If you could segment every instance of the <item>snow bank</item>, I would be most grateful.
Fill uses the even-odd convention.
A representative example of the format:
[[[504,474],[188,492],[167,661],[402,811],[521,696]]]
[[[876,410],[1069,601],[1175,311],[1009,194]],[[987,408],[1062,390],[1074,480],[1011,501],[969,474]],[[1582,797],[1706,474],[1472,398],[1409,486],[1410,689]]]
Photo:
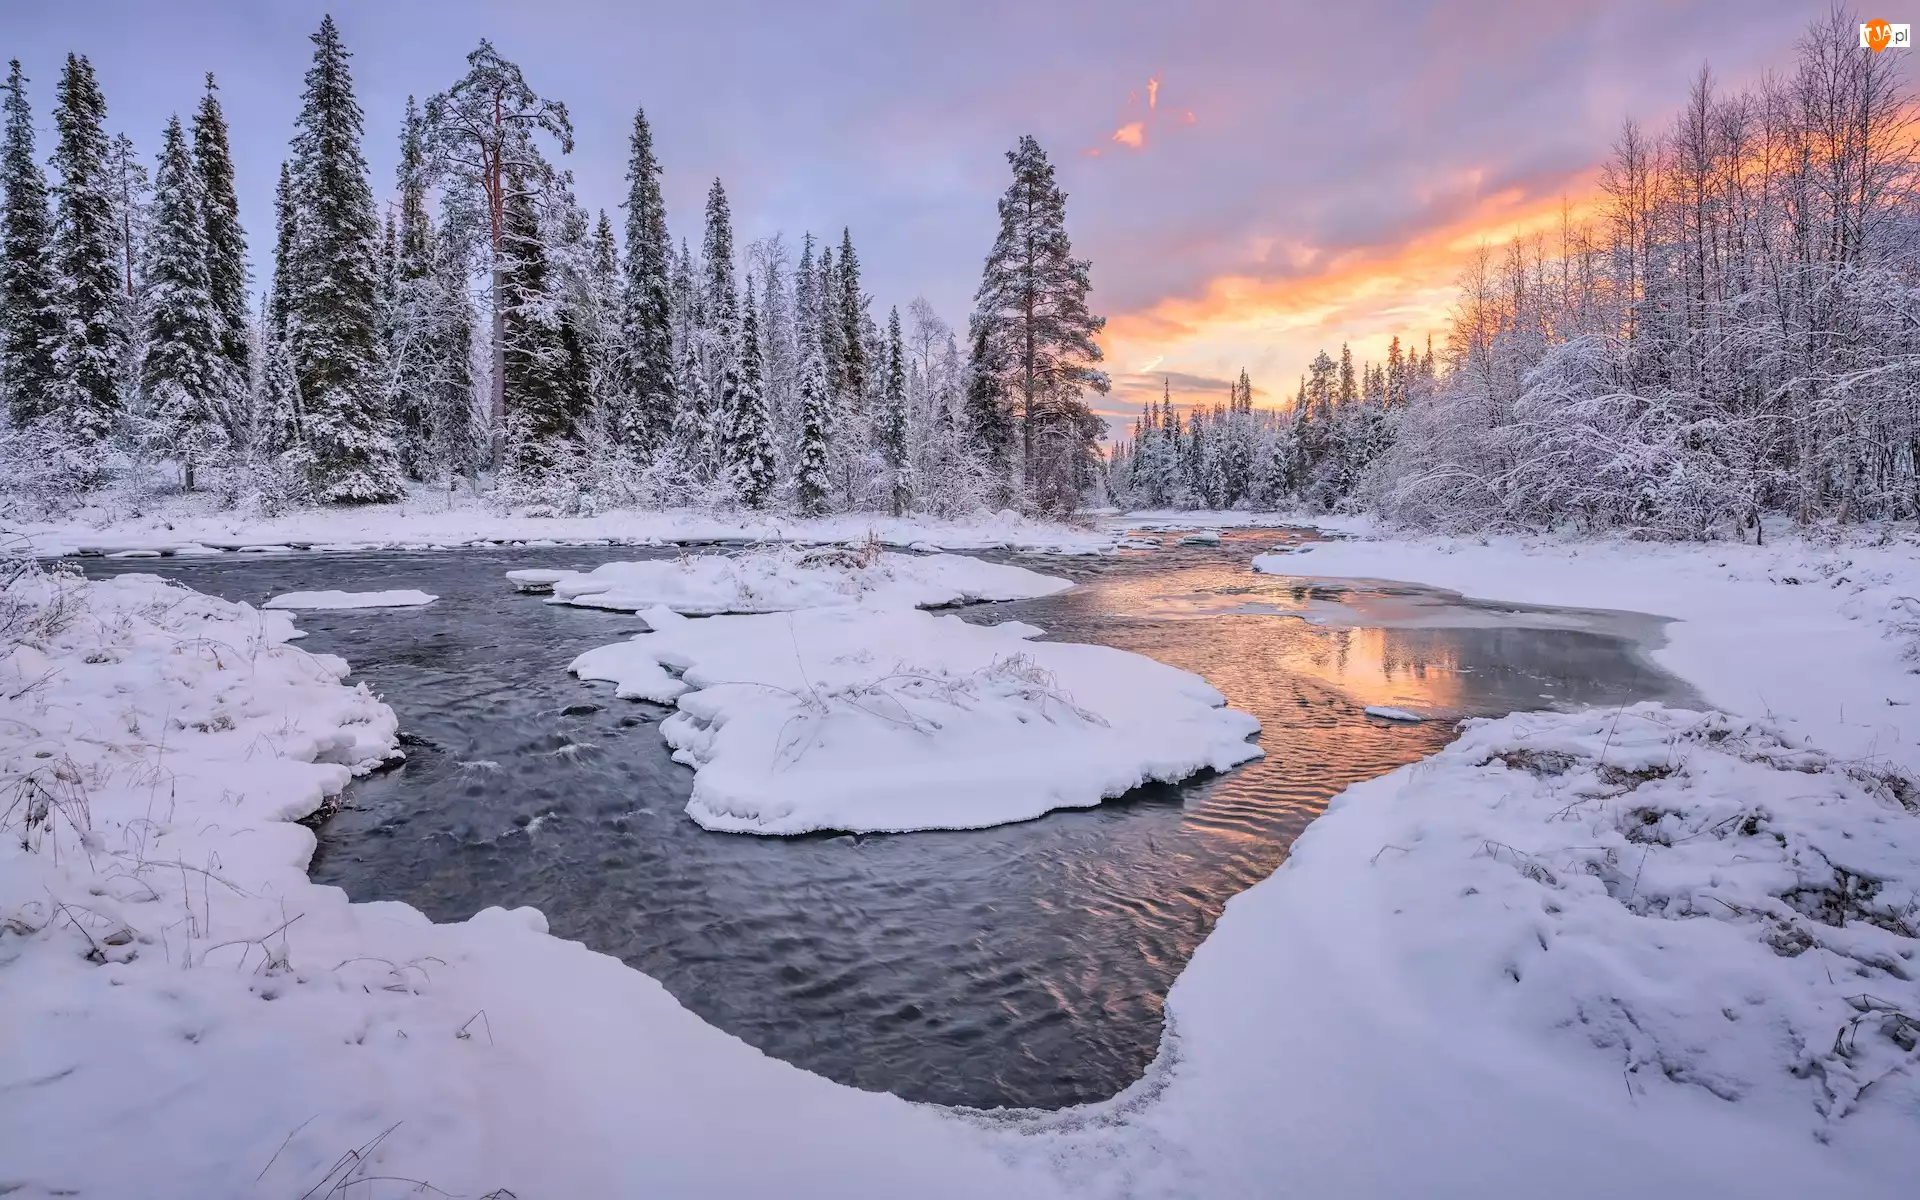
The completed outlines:
[[[438,549],[464,545],[504,543],[658,545],[681,543],[853,543],[872,538],[886,545],[904,547],[917,543],[948,550],[1012,549],[1077,554],[1103,553],[1115,541],[1112,533],[1035,520],[1006,510],[958,520],[854,514],[809,519],[742,513],[619,510],[588,517],[501,515],[482,503],[464,499],[451,507],[444,492],[424,490],[398,504],[304,509],[273,517],[251,516],[224,509],[207,496],[154,497],[142,502],[139,515],[101,509],[83,510],[67,520],[13,528],[15,547],[45,557],[141,550],[165,554],[233,550],[257,546],[327,550]]]
[[[512,571],[507,576],[520,591],[550,590],[556,603],[632,612],[662,606],[682,614],[759,613],[865,602],[936,608],[977,601],[1029,599],[1054,594],[1072,587],[1072,581],[1016,567],[953,554],[918,556],[881,552],[870,545],[861,549],[763,550],[729,555],[711,554],[642,561],[609,562],[587,572]]]
[[[488,909],[463,924],[435,925],[400,903],[357,904],[306,879],[315,836],[295,823],[395,749],[395,715],[363,688],[342,684],[346,663],[291,647],[291,620],[133,575],[98,582],[30,576],[0,591],[0,1089],[0,1191],[23,1196],[258,1197],[827,1195],[864,1197],[1056,1194],[1045,1173],[1013,1174],[990,1139],[929,1109],[829,1083],[765,1056],[687,1013],[658,984],[615,960],[548,936],[537,911]]]
[[[1305,831],[1276,875],[1235,898],[1168,997],[1169,1038],[1153,1076],[1115,1103],[1027,1123],[1025,1131],[1061,1169],[1144,1195],[1266,1195],[1283,1179],[1286,1195],[1355,1197],[1536,1195],[1591,1196],[1910,1196],[1913,1136],[1920,1123],[1920,984],[1920,811],[1898,785],[1813,750],[1760,721],[1647,706],[1470,722],[1461,740],[1431,759],[1347,790]]]
[[[285,593],[267,600],[262,608],[281,610],[342,610],[425,606],[437,600],[437,596],[417,590],[388,590],[375,592],[313,591]]]
[[[978,828],[1033,818],[1055,808],[1091,806],[1150,781],[1176,781],[1204,769],[1225,770],[1262,752],[1246,740],[1260,728],[1252,715],[1225,707],[1225,699],[1201,678],[1138,655],[1102,646],[1030,642],[1033,626],[985,627],[904,608],[835,607],[781,614],[688,620],[659,607],[643,614],[655,632],[582,654],[569,668],[583,678],[613,681],[620,695],[676,703],[679,710],[660,725],[678,760],[697,768],[688,814],[709,829],[772,835],[827,830],[862,832]]]

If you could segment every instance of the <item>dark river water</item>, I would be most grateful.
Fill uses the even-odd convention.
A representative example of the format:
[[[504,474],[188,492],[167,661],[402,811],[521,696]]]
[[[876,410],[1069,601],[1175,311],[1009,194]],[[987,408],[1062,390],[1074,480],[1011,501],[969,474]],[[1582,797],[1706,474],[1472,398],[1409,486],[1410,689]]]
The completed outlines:
[[[1157,1050],[1164,995],[1230,897],[1274,871],[1295,836],[1341,788],[1435,752],[1452,737],[1452,719],[1535,708],[1694,697],[1641,655],[1659,623],[1636,617],[1470,604],[1445,594],[1394,585],[1339,586],[1250,573],[1250,554],[1295,535],[1273,530],[1229,534],[1221,546],[1168,548],[1106,558],[1014,557],[1082,584],[1048,600],[973,607],[968,619],[1032,621],[1057,639],[1106,643],[1200,673],[1263,723],[1266,758],[1219,777],[1144,789],[1098,807],[983,831],[772,839],[704,831],[683,813],[692,772],[672,762],[655,726],[667,711],[573,679],[564,669],[576,654],[640,630],[632,616],[550,605],[512,592],[502,574],[515,567],[574,566],[666,553],[628,548],[499,548],[433,552],[307,553],[85,563],[90,575],[149,570],[230,599],[258,603],[284,590],[420,588],[441,598],[426,609],[301,613],[305,649],[338,654],[398,712],[411,744],[405,766],[356,782],[346,807],[323,826],[311,875],[359,900],[404,900],[438,920],[461,920],[487,905],[539,907],[555,933],[617,956],[661,981],[688,1009],[768,1053],[847,1084],[950,1105],[1059,1107],[1108,1097],[1138,1078]],[[1364,716],[1365,704],[1412,706],[1442,718],[1409,727]]]

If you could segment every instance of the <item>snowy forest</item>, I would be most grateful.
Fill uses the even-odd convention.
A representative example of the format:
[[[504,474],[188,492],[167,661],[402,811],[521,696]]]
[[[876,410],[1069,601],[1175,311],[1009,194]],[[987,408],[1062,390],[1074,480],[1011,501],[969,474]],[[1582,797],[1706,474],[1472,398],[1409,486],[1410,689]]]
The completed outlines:
[[[1897,76],[1899,57],[1860,50],[1851,16],[1837,12],[1808,29],[1792,71],[1744,92],[1721,94],[1704,68],[1672,125],[1656,135],[1625,122],[1601,176],[1601,200],[1593,220],[1563,219],[1558,233],[1481,250],[1466,272],[1436,364],[1429,353],[1363,369],[1319,355],[1287,411],[1255,411],[1244,375],[1224,404],[1177,419],[1167,406],[1151,408],[1112,457],[1112,493],[1121,505],[1256,506],[1371,509],[1398,525],[1436,529],[1627,529],[1661,537],[1758,536],[1763,513],[1803,521],[1920,517],[1920,218],[1914,101]]]
[[[0,376],[6,419],[0,454],[9,508],[23,516],[63,512],[105,488],[132,495],[204,491],[253,510],[393,501],[413,486],[472,491],[518,511],[562,515],[677,505],[754,510],[960,514],[1008,507],[1063,516],[1098,482],[1100,424],[1083,397],[1104,389],[1087,262],[1073,257],[1052,165],[1031,137],[1007,155],[1013,172],[966,332],[958,335],[922,298],[878,316],[850,233],[737,243],[724,184],[712,181],[699,246],[671,243],[651,129],[642,110],[632,122],[622,238],[605,209],[590,215],[558,160],[574,149],[565,103],[538,95],[515,66],[482,40],[462,78],[404,112],[394,200],[381,212],[369,176],[347,50],[330,16],[317,30],[296,129],[278,179],[271,272],[256,308],[225,122],[213,76],[190,123],[167,122],[151,172],[126,135],[108,136],[103,91],[87,58],[69,54],[54,89],[52,183],[39,161],[26,78],[16,60],[7,79],[0,165]]]
[[[400,163],[389,203],[376,203],[345,46],[331,18],[321,25],[275,203],[273,259],[257,281],[250,268],[218,91],[212,76],[192,120],[166,123],[151,168],[125,134],[109,135],[102,89],[85,57],[69,56],[54,85],[53,149],[43,165],[21,64],[8,74],[0,165],[0,472],[8,517],[68,512],[92,495],[204,492],[240,509],[382,502],[430,488],[537,515],[658,507],[957,516],[1006,508],[1061,518],[1087,506],[1370,511],[1414,529],[1625,529],[1660,537],[1757,536],[1765,513],[1806,521],[1920,517],[1920,214],[1913,105],[1894,56],[1864,53],[1839,12],[1810,26],[1790,71],[1735,94],[1719,90],[1704,67],[1678,115],[1657,133],[1626,121],[1601,174],[1599,200],[1549,234],[1482,249],[1467,268],[1444,334],[1395,338],[1379,365],[1321,352],[1293,387],[1261,390],[1242,372],[1219,403],[1150,403],[1109,452],[1088,396],[1106,392],[1088,262],[1074,257],[1052,164],[1032,137],[1019,140],[972,312],[957,330],[920,298],[882,313],[865,289],[852,231],[737,243],[725,186],[712,181],[697,246],[671,239],[648,118],[635,112],[619,220],[583,206],[561,161],[574,149],[569,115],[483,40],[463,77],[400,114]]]

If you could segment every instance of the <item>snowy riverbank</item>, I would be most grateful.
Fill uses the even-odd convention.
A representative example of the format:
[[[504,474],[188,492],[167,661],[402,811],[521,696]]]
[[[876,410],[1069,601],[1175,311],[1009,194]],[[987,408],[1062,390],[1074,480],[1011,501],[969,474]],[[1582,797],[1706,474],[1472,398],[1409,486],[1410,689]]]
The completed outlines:
[[[1073,554],[1099,553],[1113,545],[1113,535],[1099,530],[1039,521],[1007,511],[957,521],[863,513],[803,519],[774,514],[702,512],[693,510],[615,511],[585,518],[505,514],[467,499],[450,505],[444,496],[421,493],[393,505],[301,508],[275,516],[246,515],[215,505],[210,497],[170,497],[142,509],[88,509],[60,522],[21,524],[7,528],[8,549],[45,558],[84,554],[164,554],[295,548],[334,550],[420,549],[496,543],[652,545],[771,542],[822,544],[876,540],[885,545],[950,550],[1011,549]]]
[[[1678,617],[1658,658],[1742,720],[1653,709],[1517,716],[1476,726],[1442,755],[1349,790],[1309,829],[1282,870],[1236,898],[1168,997],[1169,1034],[1146,1079],[1113,1101],[1060,1113],[968,1118],[834,1085],[766,1057],[696,1019],[638,971],[543,932],[545,920],[525,909],[436,926],[401,904],[356,904],[305,879],[312,834],[291,823],[393,747],[394,714],[340,679],[345,665],[297,649],[288,619],[136,578],[89,584],[28,581],[15,621],[0,721],[0,1020],[21,1035],[0,1061],[11,1117],[0,1125],[0,1181],[18,1195],[287,1196],[381,1175],[468,1195],[1171,1196],[1645,1196],[1904,1197],[1920,1110],[1904,1019],[1914,1015],[1915,818],[1889,790],[1888,770],[1917,765],[1907,603],[1920,589],[1914,549],[1379,541],[1322,544],[1281,571],[1422,581],[1496,599],[1636,609]],[[414,1185],[391,1178],[356,1194],[399,1197]]]
[[[13,650],[1,663],[0,1019],[11,1034],[0,1062],[0,1090],[17,1099],[0,1125],[0,1182],[10,1194],[193,1197],[322,1195],[351,1178],[368,1198],[414,1194],[414,1179],[455,1194],[541,1196],[804,1194],[899,1196],[1050,1195],[1050,1181],[1011,1175],[983,1138],[933,1111],[831,1084],[764,1056],[688,1014],[653,981],[606,957],[549,937],[537,912],[489,910],[462,924],[434,925],[403,904],[356,904],[305,877],[314,835],[295,823],[395,748],[395,714],[362,689],[341,683],[346,664],[293,647],[290,620],[137,576],[92,583],[42,576],[7,592]]]

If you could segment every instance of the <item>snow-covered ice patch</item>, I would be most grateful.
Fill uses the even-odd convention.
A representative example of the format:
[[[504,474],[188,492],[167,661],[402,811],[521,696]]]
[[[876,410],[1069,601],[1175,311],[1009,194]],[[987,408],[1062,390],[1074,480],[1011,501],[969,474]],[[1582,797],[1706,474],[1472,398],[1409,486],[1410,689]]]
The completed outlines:
[[[1208,529],[1187,534],[1178,538],[1178,545],[1219,545],[1222,541],[1222,536],[1218,530]]]
[[[563,569],[530,568],[506,571],[507,578],[516,591],[531,594],[551,594],[554,584],[561,580],[581,573]]]
[[[1364,714],[1389,721],[1407,723],[1420,723],[1426,719],[1421,715],[1403,708],[1383,705],[1369,705],[1364,708]]]
[[[869,545],[856,549],[830,547],[807,550],[784,548],[728,554],[689,555],[671,559],[611,562],[585,572],[509,572],[509,578],[520,590],[551,589],[552,602],[635,613],[658,606],[683,614],[698,615],[780,612],[804,608],[878,602],[921,607],[940,607],[973,602],[1038,598],[1071,588],[1071,580],[961,555],[940,554],[921,556],[891,553]]]
[[[371,592],[319,591],[292,592],[273,597],[262,606],[267,609],[290,610],[340,610],[417,607],[433,603],[439,597],[419,590],[388,590]]]
[[[979,828],[1032,818],[1056,808],[1092,806],[1150,781],[1178,781],[1204,769],[1224,770],[1263,753],[1247,740],[1260,726],[1251,715],[1234,709],[1203,679],[1136,654],[1102,646],[1033,642],[1031,625],[983,626],[907,608],[827,607],[778,614],[687,619],[660,607],[641,614],[655,632],[586,652],[569,669],[584,679],[614,681],[619,695],[679,705],[660,728],[680,761],[697,768],[688,813],[709,829],[766,834]]]

